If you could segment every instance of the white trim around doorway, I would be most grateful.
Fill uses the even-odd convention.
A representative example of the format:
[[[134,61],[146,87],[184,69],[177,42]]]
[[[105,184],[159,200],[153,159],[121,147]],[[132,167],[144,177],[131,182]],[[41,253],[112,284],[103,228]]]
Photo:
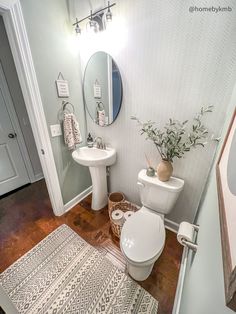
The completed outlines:
[[[0,0],[0,13],[3,17],[4,22],[8,38],[17,72],[23,95],[26,107],[28,113],[40,160],[54,214],[58,216],[62,215],[65,211],[57,172],[53,154],[42,102],[30,48],[27,35],[21,7],[20,0]]]

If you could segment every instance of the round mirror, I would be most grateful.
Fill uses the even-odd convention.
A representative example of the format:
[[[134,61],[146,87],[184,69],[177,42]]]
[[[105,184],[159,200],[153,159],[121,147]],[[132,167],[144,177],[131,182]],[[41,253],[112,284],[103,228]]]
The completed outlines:
[[[105,126],[109,125],[114,122],[118,115],[120,110],[122,99],[122,83],[120,73],[118,68],[116,64],[110,55],[104,52],[97,52],[92,55],[87,64],[84,75],[83,86],[83,91],[85,104],[88,112],[93,121],[97,124],[101,126]]]

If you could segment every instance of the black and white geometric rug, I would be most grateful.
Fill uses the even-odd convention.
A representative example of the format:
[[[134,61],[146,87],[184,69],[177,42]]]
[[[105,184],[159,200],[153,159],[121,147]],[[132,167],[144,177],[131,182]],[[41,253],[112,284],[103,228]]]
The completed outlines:
[[[132,314],[141,313],[157,314],[158,303],[154,298],[134,281],[111,263],[103,254],[99,252],[85,241],[76,233],[66,225],[62,225],[44,239],[32,249],[13,264],[0,275],[0,283],[20,313],[34,314],[61,313],[71,314],[110,313],[123,314],[134,313]]]

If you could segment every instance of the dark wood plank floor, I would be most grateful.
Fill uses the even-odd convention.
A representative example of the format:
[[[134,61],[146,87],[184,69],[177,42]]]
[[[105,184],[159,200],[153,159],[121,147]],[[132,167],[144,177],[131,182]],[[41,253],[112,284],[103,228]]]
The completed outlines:
[[[112,234],[110,227],[107,207],[98,212],[92,211],[90,206],[91,202],[91,196],[88,197],[63,216],[59,217],[55,217],[52,210],[44,180],[41,180],[0,200],[0,273],[4,270],[21,256],[29,250],[47,235],[59,226],[64,223],[68,225],[88,242],[99,250],[105,251],[107,257],[120,269],[125,270],[125,262],[119,248],[119,241]],[[167,230],[167,235],[165,247],[161,256],[155,264],[152,273],[149,278],[139,284],[144,288],[159,301],[159,309],[158,313],[164,314],[171,313],[173,305],[179,270],[182,252],[182,248],[177,241],[175,234]]]

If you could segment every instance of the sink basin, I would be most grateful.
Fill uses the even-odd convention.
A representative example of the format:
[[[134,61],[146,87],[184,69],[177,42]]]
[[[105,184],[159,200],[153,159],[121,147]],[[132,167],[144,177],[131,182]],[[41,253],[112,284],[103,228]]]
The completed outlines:
[[[115,163],[116,159],[116,153],[115,149],[109,147],[104,150],[96,148],[80,147],[72,153],[72,157],[75,161],[81,165],[90,167],[89,168],[92,180],[92,206],[91,206],[93,210],[97,210],[101,209],[107,205],[108,201],[107,181],[106,166],[110,166]]]
[[[105,150],[95,148],[81,147],[73,152],[72,155],[73,159],[80,164],[84,166],[94,166],[92,167],[101,166],[109,166],[113,164],[115,162],[116,158],[116,153],[115,149],[111,148],[108,148]]]

